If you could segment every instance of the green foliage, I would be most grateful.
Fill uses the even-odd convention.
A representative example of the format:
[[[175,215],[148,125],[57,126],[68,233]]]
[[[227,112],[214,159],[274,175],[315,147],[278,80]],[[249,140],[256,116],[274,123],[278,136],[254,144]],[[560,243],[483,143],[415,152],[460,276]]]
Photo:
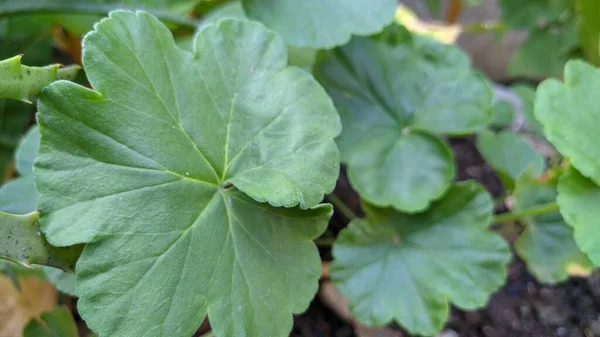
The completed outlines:
[[[62,68],[58,64],[41,68],[22,65],[21,60],[22,56],[19,55],[6,60],[0,61],[0,98],[15,99],[30,103],[33,97],[37,96],[44,87],[52,82],[62,79],[74,79],[79,69],[77,66]]]
[[[470,310],[484,306],[491,294],[503,284],[506,274],[505,266],[511,258],[508,246],[500,236],[488,230],[492,219],[493,203],[489,194],[474,182],[456,184],[442,200],[435,203],[424,214],[412,215],[399,213],[391,209],[379,209],[369,205],[363,205],[368,218],[353,221],[341,233],[333,248],[334,260],[332,267],[332,278],[343,295],[349,299],[352,313],[360,322],[370,325],[383,325],[394,320],[411,332],[422,335],[432,335],[440,331],[448,318],[450,302],[460,308]]]
[[[229,20],[202,29],[195,39],[193,55],[178,48],[167,28],[149,14],[118,11],[102,22],[84,39],[84,65],[94,91],[68,82],[57,82],[46,89],[40,97],[39,116],[41,145],[36,167],[36,183],[41,194],[42,226],[51,243],[62,247],[88,242],[77,264],[77,292],[80,296],[79,310],[91,328],[103,336],[190,336],[208,313],[216,335],[283,336],[290,331],[293,313],[303,312],[316,290],[321,268],[313,240],[323,232],[331,213],[331,206],[316,204],[333,188],[339,170],[338,153],[333,139],[341,129],[332,103],[320,86],[304,71],[287,67],[286,48],[278,36],[256,23]]]
[[[293,0],[242,0],[245,11],[250,18],[261,21],[281,35],[284,40],[295,47],[330,48],[344,44],[349,40],[352,35],[368,35],[378,33],[387,25],[393,21],[395,10],[397,4],[396,0],[330,0],[326,1],[318,0],[305,0],[301,1]]]
[[[534,112],[535,88],[531,86],[524,84],[514,84],[511,88],[519,97],[521,100],[521,111],[527,123],[526,128],[529,131],[537,135],[543,135],[543,127],[535,117]]]
[[[569,9],[572,5],[572,0],[499,0],[499,4],[502,11],[502,21],[514,28],[519,29],[530,29],[546,23],[555,21]]]
[[[529,270],[540,282],[553,284],[564,281],[572,274],[580,274],[591,270],[592,266],[586,255],[582,253],[573,238],[573,229],[565,223],[560,213],[556,212],[524,218],[525,229],[514,244],[516,252],[526,263]],[[517,180],[514,195],[514,208],[518,213],[536,206],[556,202],[557,192],[558,174],[554,173],[540,177],[537,172],[530,169],[521,174]]]
[[[492,93],[484,80],[471,70],[467,57],[455,47],[444,45],[424,37],[413,35],[400,26],[389,26],[381,35],[369,38],[355,38],[347,45],[322,54],[315,68],[315,74],[333,99],[342,119],[343,131],[338,141],[343,160],[348,166],[348,175],[353,186],[365,200],[375,205],[383,207],[391,206],[399,210],[410,212],[425,210],[430,202],[441,197],[450,186],[455,174],[452,153],[446,144],[435,135],[461,135],[483,129],[491,120],[491,107]]]
[[[23,336],[26,337],[77,337],[79,336],[76,323],[70,311],[66,306],[62,306],[41,315],[41,321],[33,319],[25,329]]]
[[[492,109],[493,117],[490,123],[490,127],[498,128],[502,129],[510,126],[512,122],[514,117],[514,113],[513,106],[509,103],[505,101],[501,100],[497,100],[493,102]]]
[[[574,0],[578,17],[578,23],[579,40],[585,56],[587,60],[600,67],[600,2],[596,0]]]
[[[513,189],[518,176],[528,168],[536,175],[540,175],[544,168],[544,159],[524,140],[519,136],[511,132],[505,131],[496,134],[490,131],[483,131],[477,135],[477,149],[489,165],[495,170],[507,191],[511,191]]]

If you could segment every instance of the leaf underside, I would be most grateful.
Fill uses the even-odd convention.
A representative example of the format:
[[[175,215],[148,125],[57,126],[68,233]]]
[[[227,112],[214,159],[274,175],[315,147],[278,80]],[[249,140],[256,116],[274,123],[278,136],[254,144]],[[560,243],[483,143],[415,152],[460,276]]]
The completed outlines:
[[[66,82],[58,82],[45,89],[40,98],[39,122],[42,139],[35,171],[44,233],[55,246],[87,243],[77,266],[77,293],[80,297],[79,310],[89,326],[103,337],[140,336],[190,337],[208,313],[216,336],[287,336],[292,325],[292,314],[303,311],[316,291],[321,271],[319,255],[312,240],[323,232],[332,211],[331,205],[317,205],[333,188],[339,171],[339,155],[333,138],[340,132],[339,118],[328,96],[309,74],[296,68],[287,68],[285,43],[258,23],[230,20],[202,29],[195,38],[193,54],[177,48],[169,30],[150,14],[117,11],[101,22],[84,40],[83,62],[94,91]]]

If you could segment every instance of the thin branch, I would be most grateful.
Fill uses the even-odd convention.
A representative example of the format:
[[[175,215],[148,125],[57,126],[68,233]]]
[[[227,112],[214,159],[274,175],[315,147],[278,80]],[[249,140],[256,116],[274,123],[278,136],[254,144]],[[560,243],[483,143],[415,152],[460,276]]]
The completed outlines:
[[[555,202],[544,204],[539,206],[533,207],[523,211],[519,212],[509,212],[497,215],[494,219],[494,222],[499,224],[524,219],[522,218],[537,216],[558,211],[560,206]]]
[[[326,196],[325,199],[332,204],[333,204],[336,209],[350,221],[358,217],[354,211],[348,206],[339,198],[334,194],[333,193]]]

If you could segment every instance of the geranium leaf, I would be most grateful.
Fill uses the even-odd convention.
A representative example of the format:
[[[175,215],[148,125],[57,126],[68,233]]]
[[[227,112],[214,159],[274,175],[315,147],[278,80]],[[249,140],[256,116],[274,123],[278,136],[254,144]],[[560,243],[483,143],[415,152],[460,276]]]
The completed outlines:
[[[287,67],[286,48],[278,36],[255,22],[229,20],[202,29],[196,37],[193,55],[177,47],[169,30],[150,14],[117,11],[101,22],[84,40],[84,66],[94,91],[68,82],[56,82],[41,94],[38,117],[42,138],[35,170],[43,228],[50,241],[58,246],[88,243],[77,265],[77,290],[80,312],[90,327],[102,336],[190,336],[208,313],[217,336],[287,336],[292,325],[292,314],[304,311],[315,292],[322,268],[313,240],[324,230],[332,210],[330,205],[317,205],[334,186],[339,170],[339,155],[333,139],[340,131],[340,123],[333,104],[319,84],[305,71]]]
[[[540,282],[552,284],[564,281],[571,275],[580,275],[591,271],[592,267],[591,263],[585,254],[580,251],[573,238],[573,229],[563,219],[560,213],[555,212],[533,217],[524,218],[525,230],[514,243],[515,250],[526,263],[529,270]],[[521,174],[516,181],[516,187],[513,195],[515,212],[521,212],[530,208],[556,201],[557,192],[558,174],[538,177],[538,173],[530,169]]]
[[[379,32],[387,25],[393,21],[397,3],[395,0],[331,0],[327,1],[315,0],[243,0],[243,4],[246,14],[251,18],[263,22],[282,36],[287,43],[297,47],[330,48],[345,44],[352,35],[371,35]]]
[[[600,217],[600,208],[597,206],[600,202],[600,187],[573,168],[571,168],[560,178],[558,186],[558,203],[560,207],[560,211],[567,223],[573,226],[575,241],[583,252],[587,254],[590,259],[596,266],[600,266],[600,235],[598,235],[598,225]]]
[[[596,184],[600,184],[600,148],[596,145],[600,135],[600,130],[595,126],[600,118],[600,107],[595,96],[589,93],[600,91],[600,70],[582,61],[571,61],[565,66],[564,84],[554,79],[545,80],[538,88],[535,105],[535,115],[544,127],[544,133],[546,137],[558,150],[561,154],[569,158],[577,170],[594,181]]]
[[[449,302],[460,308],[470,310],[484,306],[491,294],[503,284],[506,274],[505,267],[511,256],[508,246],[500,236],[488,230],[492,217],[493,203],[490,196],[483,188],[472,182],[456,184],[442,200],[435,203],[424,213],[416,215],[407,215],[388,209],[378,209],[365,204],[366,219],[354,220],[340,235],[333,247],[334,260],[331,275],[338,288],[349,300],[352,313],[360,322],[370,325],[382,325],[394,320],[412,333],[422,335],[433,335],[441,329],[448,318]]]
[[[540,123],[536,118],[534,114],[535,88],[529,85],[523,84],[517,84],[510,87],[518,96],[521,100],[521,111],[527,122],[527,130],[528,130],[538,135],[543,135],[543,127]]]
[[[27,266],[35,264],[51,266],[65,270],[73,270],[76,262],[81,252],[82,247],[79,245],[71,247],[59,248],[51,246],[46,240],[44,235],[40,233],[39,222],[39,216],[37,212],[23,215],[17,215],[0,212],[0,248],[0,258],[12,261]]]
[[[15,153],[15,162],[16,168],[19,173],[24,176],[32,175],[33,171],[33,164],[37,155],[39,147],[40,135],[39,130],[37,126],[30,129],[25,136],[21,141]]]
[[[531,0],[527,1],[517,0],[500,0],[499,4],[502,11],[502,21],[513,28],[522,29],[528,29],[536,27],[541,24],[557,20],[572,4],[572,0]]]
[[[7,183],[0,188],[0,212],[3,212],[15,214],[25,214],[33,212],[36,210],[36,206],[38,194],[36,188],[34,177],[30,175],[30,176],[19,177]]]
[[[61,292],[72,296],[76,296],[76,279],[75,274],[63,271],[63,270],[51,267],[45,266],[41,267],[44,272],[47,280],[51,283]]]
[[[59,65],[53,65],[45,67],[31,67],[20,64],[22,56],[19,55],[12,58],[0,61],[0,98],[20,100],[26,102],[31,102],[32,98],[38,95],[42,88],[54,81],[61,79],[74,79],[79,69],[78,65],[64,68]]]
[[[483,129],[491,119],[492,93],[484,80],[471,71],[467,57],[455,47],[442,44],[424,37],[413,35],[400,26],[392,25],[378,36],[369,38],[355,38],[347,45],[322,54],[315,67],[315,75],[328,91],[340,113],[344,129],[338,141],[343,161],[347,164],[353,178],[352,183],[364,199],[379,206],[392,206],[397,209],[412,212],[424,210],[431,201],[441,196],[449,187],[454,177],[454,165],[451,154],[442,142],[427,133],[459,135]]]
[[[478,134],[477,139],[477,149],[489,165],[495,170],[502,182],[505,188],[510,191],[514,188],[517,177],[529,167],[535,175],[541,174],[544,167],[544,158],[538,153],[524,140],[516,134],[508,131],[504,131],[496,134],[490,131],[483,131]]]
[[[514,114],[514,110],[513,106],[509,103],[503,100],[495,100],[492,107],[493,115],[492,121],[490,122],[490,126],[497,128],[506,128],[510,126],[513,120]]]
[[[77,326],[70,310],[65,306],[61,307],[58,307],[51,311],[41,314],[41,321],[35,320],[31,320],[29,324],[24,328],[23,337],[79,337]]]

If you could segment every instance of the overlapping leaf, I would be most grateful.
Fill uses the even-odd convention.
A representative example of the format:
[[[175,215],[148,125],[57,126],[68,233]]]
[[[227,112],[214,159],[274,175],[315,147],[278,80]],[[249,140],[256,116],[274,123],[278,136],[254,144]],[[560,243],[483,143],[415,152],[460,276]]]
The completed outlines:
[[[529,29],[545,23],[551,22],[556,20],[568,10],[572,5],[572,0],[530,0],[526,1],[520,0],[500,0],[499,4],[502,11],[502,20],[511,27],[519,29]]]
[[[441,329],[448,318],[449,302],[463,309],[471,310],[485,305],[491,293],[503,284],[506,272],[505,265],[510,259],[510,252],[507,245],[500,236],[487,229],[492,219],[493,203],[489,194],[474,182],[456,184],[443,199],[433,204],[427,212],[416,215],[406,215],[390,209],[379,209],[365,204],[367,219],[354,220],[340,235],[333,248],[334,260],[331,275],[338,288],[349,300],[352,313],[360,322],[370,325],[382,325],[394,320],[411,332],[421,335],[433,335]]]
[[[485,131],[478,134],[477,139],[477,149],[486,161],[497,173],[505,188],[509,191],[513,189],[518,176],[529,167],[535,176],[541,174],[544,168],[544,158],[532,148],[528,143],[515,133],[505,131],[496,134],[490,131]]]
[[[521,100],[521,111],[527,123],[526,128],[533,133],[537,135],[543,135],[543,127],[536,118],[534,114],[535,88],[531,86],[524,84],[516,84],[510,87],[514,92]]]
[[[566,280],[571,275],[580,275],[591,272],[592,267],[591,263],[585,254],[581,252],[574,239],[572,227],[565,223],[560,213],[556,211],[551,213],[523,219],[525,226],[525,230],[515,242],[515,250],[526,263],[529,270],[540,282],[552,284]],[[517,213],[527,209],[556,201],[557,192],[558,174],[553,174],[539,177],[535,171],[529,169],[519,176],[514,194],[514,209]]]
[[[392,206],[397,209],[410,212],[425,210],[431,201],[442,196],[449,187],[455,174],[452,154],[447,145],[433,134],[461,135],[483,129],[491,119],[491,109],[492,93],[483,79],[472,71],[467,57],[455,47],[442,44],[429,39],[411,34],[401,27],[393,25],[376,37],[354,39],[347,45],[322,54],[315,68],[316,76],[332,97],[342,117],[343,132],[338,141],[343,160],[348,166],[348,173],[352,184],[365,200],[377,206]]]
[[[193,55],[177,47],[169,30],[153,17],[145,13],[113,12],[84,40],[84,65],[94,91],[66,82],[56,82],[41,94],[39,119],[42,141],[35,170],[44,230],[52,243],[60,246],[88,242],[77,265],[79,308],[88,325],[102,336],[190,336],[208,313],[216,335],[227,336],[287,336],[292,325],[292,314],[303,311],[314,294],[321,271],[318,253],[312,240],[325,229],[332,208],[328,205],[314,206],[333,188],[339,171],[338,154],[333,138],[340,132],[339,119],[327,94],[309,74],[296,68],[287,68],[285,43],[261,25],[245,21],[225,20],[217,26],[206,27],[196,36]]]
[[[600,202],[600,187],[592,181],[581,174],[571,167],[560,179],[558,187],[558,202],[560,207],[560,211],[567,223],[574,227],[574,231],[575,241],[583,252],[587,254],[590,259],[596,266],[600,265],[600,237],[598,229],[600,225],[599,221],[600,217],[600,209],[598,206]]]
[[[243,0],[243,4],[246,14],[251,18],[261,21],[281,35],[286,42],[296,47],[329,48],[345,44],[354,35],[371,35],[379,32],[393,20],[397,2],[393,0],[331,0],[327,1],[317,0]]]
[[[23,337],[78,337],[79,335],[75,321],[70,311],[65,305],[61,307],[58,307],[51,311],[42,314],[39,321],[37,320],[32,320],[26,327],[23,333]]]

